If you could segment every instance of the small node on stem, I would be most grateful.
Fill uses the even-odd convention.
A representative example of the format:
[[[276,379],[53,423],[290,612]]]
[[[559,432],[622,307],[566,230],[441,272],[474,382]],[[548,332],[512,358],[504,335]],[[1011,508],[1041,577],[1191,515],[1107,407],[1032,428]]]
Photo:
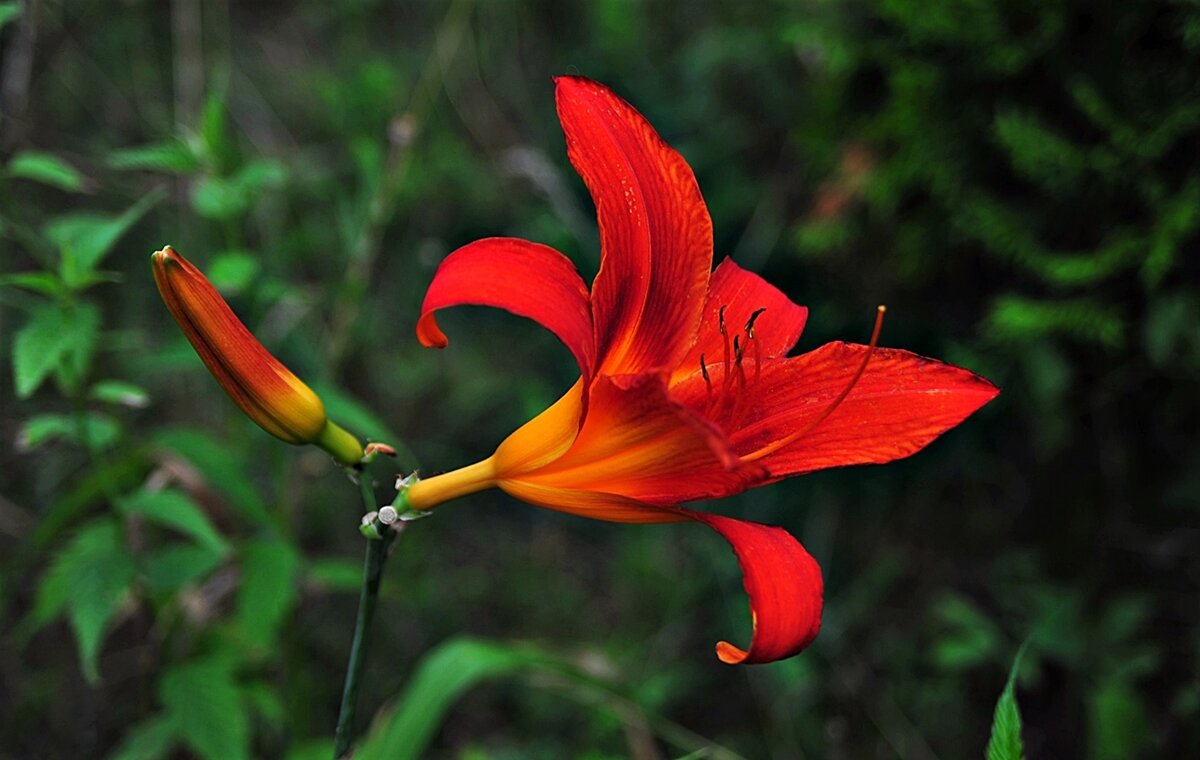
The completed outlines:
[[[403,492],[420,480],[418,473],[415,471],[407,476],[397,476],[394,488],[401,493]]]
[[[429,516],[434,512],[428,509],[423,510],[414,508],[410,503],[408,497],[408,490],[420,480],[418,474],[414,472],[407,476],[399,476],[396,481],[395,486],[397,494],[391,505],[382,508],[380,512],[380,520],[386,524],[392,524],[397,531],[400,527],[399,523],[406,523]],[[390,510],[394,516],[391,522],[383,521],[384,510]]]
[[[388,444],[377,442],[370,442],[365,446],[363,456],[360,461],[360,465],[368,464],[372,462],[380,455],[391,457],[396,457],[397,453],[396,449]]]
[[[371,540],[381,540],[383,536],[379,529],[379,525],[383,522],[379,519],[379,511],[371,511],[362,517],[359,529],[363,536]]]

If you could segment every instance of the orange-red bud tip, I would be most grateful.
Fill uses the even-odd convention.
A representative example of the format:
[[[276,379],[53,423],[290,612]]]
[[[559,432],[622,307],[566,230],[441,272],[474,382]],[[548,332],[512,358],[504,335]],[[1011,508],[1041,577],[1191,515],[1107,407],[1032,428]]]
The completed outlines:
[[[288,443],[319,445],[344,465],[355,465],[363,455],[361,444],[348,433],[328,420],[322,403],[315,393],[266,350],[237,317],[204,274],[169,245],[151,255],[155,280],[164,302],[185,335],[218,383],[249,418],[270,434]]]
[[[398,456],[396,449],[390,445],[378,442],[371,442],[366,445],[365,450],[365,455],[369,456],[377,454],[392,457]]]

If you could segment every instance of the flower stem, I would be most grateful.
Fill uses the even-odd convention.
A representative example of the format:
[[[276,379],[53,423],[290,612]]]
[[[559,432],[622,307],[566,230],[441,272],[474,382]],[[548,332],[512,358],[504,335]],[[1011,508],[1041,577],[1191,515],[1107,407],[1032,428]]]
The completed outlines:
[[[357,616],[334,741],[334,760],[348,755],[353,739],[353,725],[357,707],[361,675],[365,664],[369,630],[375,609],[384,566],[393,540],[399,534],[390,526],[384,525],[376,517],[374,526],[381,539],[368,539],[364,562],[363,577]],[[360,475],[364,505],[368,511],[374,511],[376,507],[373,491],[365,473]]]

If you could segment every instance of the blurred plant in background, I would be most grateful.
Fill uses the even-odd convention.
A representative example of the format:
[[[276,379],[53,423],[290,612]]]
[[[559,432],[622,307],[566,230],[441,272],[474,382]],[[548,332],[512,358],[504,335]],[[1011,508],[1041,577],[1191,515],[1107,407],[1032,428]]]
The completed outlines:
[[[574,380],[571,356],[532,326],[491,311],[445,317],[482,323],[487,339],[433,356],[412,339],[421,295],[438,262],[457,245],[494,233],[545,241],[572,256],[588,279],[597,247],[588,198],[558,146],[549,75],[577,71],[608,83],[634,102],[693,166],[713,216],[718,247],[816,311],[802,349],[851,332],[876,302],[890,304],[887,341],[974,368],[1007,390],[980,418],[908,463],[819,474],[743,496],[728,511],[795,529],[827,571],[826,629],[805,657],[747,671],[715,667],[702,653],[715,627],[741,636],[745,603],[718,541],[670,526],[633,532],[518,508],[499,494],[465,499],[409,533],[385,580],[363,710],[397,701],[380,715],[364,756],[665,758],[711,746],[713,757],[954,757],[980,754],[1015,650],[1031,635],[1017,680],[1026,757],[1192,757],[1200,751],[1197,381],[1200,363],[1196,245],[1200,220],[1200,7],[1183,0],[1118,4],[875,0],[737,3],[632,2],[268,3],[25,0],[0,4],[0,347],[11,362],[0,380],[0,756],[166,757],[175,746],[201,757],[326,757],[359,583],[358,507],[324,454],[271,445],[215,388],[157,302],[145,257],[170,242],[202,264],[250,328],[316,389],[334,418],[360,436],[405,443],[429,468],[470,460],[559,395]],[[402,447],[399,469],[420,464]]]

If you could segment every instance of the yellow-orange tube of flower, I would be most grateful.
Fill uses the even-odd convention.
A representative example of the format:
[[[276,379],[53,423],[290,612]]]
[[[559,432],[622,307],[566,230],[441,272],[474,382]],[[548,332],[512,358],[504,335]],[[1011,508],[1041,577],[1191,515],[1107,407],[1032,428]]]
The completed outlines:
[[[358,440],[327,418],[324,405],[316,394],[264,348],[237,317],[204,274],[168,245],[152,255],[153,274],[160,293],[168,309],[214,378],[248,417],[268,433],[292,445],[314,444],[326,451],[341,464],[354,465],[363,457],[363,449]]]

